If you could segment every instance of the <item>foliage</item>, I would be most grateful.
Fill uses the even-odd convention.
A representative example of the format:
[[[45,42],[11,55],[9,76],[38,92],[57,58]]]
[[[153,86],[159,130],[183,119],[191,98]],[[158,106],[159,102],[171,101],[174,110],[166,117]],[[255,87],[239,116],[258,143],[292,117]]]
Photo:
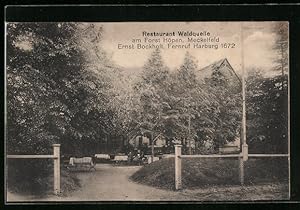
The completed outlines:
[[[161,124],[162,126],[162,121],[163,109],[165,102],[165,98],[167,97],[165,89],[168,85],[169,70],[164,64],[162,60],[161,53],[159,49],[158,49],[153,52],[148,60],[144,66],[138,82],[134,86],[135,92],[138,96],[140,104],[139,108],[139,116],[137,116],[137,126],[144,129],[148,130],[157,134],[162,131]]]
[[[69,39],[74,29],[72,25],[65,28],[65,33],[61,33],[57,25],[53,24],[47,27],[41,27],[41,24],[34,23],[26,24],[8,24],[7,45],[7,118],[8,128],[7,132],[8,140],[8,151],[14,150],[14,152],[46,152],[50,145],[59,138],[51,133],[62,133],[68,122],[68,118],[62,118],[61,114],[67,107],[57,99],[56,95],[62,95],[61,88],[63,80],[59,80],[64,74],[75,76],[76,71],[67,72],[70,68],[65,71],[61,71],[67,62],[70,66],[72,61],[69,57],[73,51],[65,52],[59,50],[63,43],[62,38]],[[52,65],[55,60],[57,67],[55,69]],[[53,35],[53,40],[48,37]],[[64,58],[66,62],[61,62]],[[51,54],[49,49],[54,52]],[[56,124],[60,126],[52,126]]]
[[[100,42],[101,28],[96,29],[93,24],[57,23],[8,23],[7,28],[7,140],[7,152],[15,154],[52,154],[52,143],[62,143],[62,153],[78,153],[83,142],[87,140],[98,140],[109,128],[107,121],[111,121],[108,108],[108,97],[110,86],[110,75],[103,73],[108,72],[107,61],[104,52],[97,48],[92,48],[97,58],[97,62],[103,65],[95,67],[87,55],[85,49],[90,49],[89,44],[95,45]],[[17,169],[22,167],[17,161],[9,167],[15,167],[16,176],[30,171],[30,166],[25,172]],[[42,176],[42,172],[46,170],[47,164],[38,163],[41,173],[36,174],[36,178]]]
[[[224,76],[221,72],[213,73],[212,78],[206,81],[210,83],[207,91],[214,95],[215,95],[215,99],[211,107],[213,111],[211,115],[214,122],[213,126],[214,130],[215,146],[217,147],[222,146],[226,143],[230,142],[235,141],[236,138],[239,138],[241,123],[242,107],[241,92],[241,85],[237,77],[236,80],[236,84],[233,86],[228,84]]]
[[[182,187],[185,189],[198,189],[216,186],[220,187],[221,186],[240,185],[239,178],[239,161],[234,158],[182,158]],[[245,186],[249,186],[261,184],[276,183],[288,183],[287,176],[288,178],[288,162],[286,158],[278,157],[274,157],[272,158],[250,158],[245,164]],[[146,165],[132,175],[130,179],[136,182],[161,189],[174,190],[175,182],[174,169],[174,158],[166,158],[147,165]]]
[[[178,70],[167,74],[158,49],[152,54],[144,68],[136,90],[140,97],[141,106],[140,125],[149,130],[153,130],[157,133],[162,133],[170,141],[176,139],[189,146],[189,138],[197,142],[197,149],[204,147],[209,147],[207,152],[213,152],[221,145],[234,140],[239,134],[241,111],[241,101],[240,88],[231,87],[222,73],[218,71],[212,72],[212,76],[204,83],[197,79],[197,62],[193,56],[187,53],[182,64]]]
[[[197,99],[196,95],[196,89],[197,85],[196,77],[195,73],[197,69],[197,65],[194,58],[188,53],[185,56],[183,63],[178,70],[171,74],[169,85],[167,90],[166,90],[168,98],[166,99],[165,106],[166,120],[166,124],[164,128],[168,137],[182,139],[180,140],[186,139],[192,136],[194,131],[190,125],[189,127],[189,120],[195,112],[195,103]],[[189,129],[191,133],[189,135]]]
[[[276,55],[274,59],[274,70],[281,73],[282,77],[283,76],[288,73],[288,49],[289,45],[288,40],[289,37],[288,32],[289,32],[288,27],[288,22],[277,22],[273,23],[273,30],[275,34],[275,43],[273,47],[276,53]]]
[[[259,71],[252,71],[247,80],[247,136],[249,147],[249,151],[267,153],[287,153],[288,141],[288,92],[287,75],[281,75],[269,78],[264,78]],[[283,90],[282,87],[282,81],[284,81],[283,86]]]

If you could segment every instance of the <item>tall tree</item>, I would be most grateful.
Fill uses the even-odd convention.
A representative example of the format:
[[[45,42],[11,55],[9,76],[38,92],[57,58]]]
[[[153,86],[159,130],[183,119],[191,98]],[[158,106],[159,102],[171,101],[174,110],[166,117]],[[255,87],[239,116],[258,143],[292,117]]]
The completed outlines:
[[[62,25],[64,24],[26,23],[12,23],[7,25],[7,82],[7,106],[8,110],[7,114],[8,126],[8,149],[25,152],[45,152],[46,148],[51,148],[48,144],[57,141],[60,133],[64,133],[69,122],[71,113],[65,102],[66,97],[70,97],[74,93],[74,89],[70,88],[72,79],[78,76],[80,71],[83,59],[78,52],[74,50],[70,41],[73,37],[77,26],[73,24]],[[18,128],[18,132],[12,131]],[[65,83],[70,82],[69,86]],[[17,144],[13,143],[16,140]]]
[[[289,37],[288,22],[275,22],[273,25],[273,30],[275,34],[275,38],[274,49],[276,53],[274,70],[281,72],[282,77],[283,76],[288,73],[288,41]]]
[[[272,77],[263,77],[261,71],[253,69],[247,79],[247,114],[248,118],[247,129],[248,130],[247,137],[250,151],[257,153],[286,153],[288,146],[288,102],[287,104],[288,98],[287,91],[288,87],[287,82],[287,75],[284,75],[284,78],[280,75]],[[283,90],[281,89],[282,85],[282,81],[284,81]]]
[[[176,71],[172,86],[173,96],[171,104],[177,103],[175,107],[177,111],[178,117],[177,122],[174,121],[174,125],[177,124],[177,134],[181,133],[180,137],[186,144],[189,148],[189,153],[191,153],[192,140],[193,140],[195,136],[195,132],[194,125],[192,122],[192,118],[194,119],[197,112],[195,108],[197,104],[197,92],[196,90],[198,86],[197,79],[196,80],[197,63],[194,57],[188,52],[186,52],[183,62],[178,71]]]
[[[186,52],[184,59],[184,60],[177,73],[178,80],[183,87],[183,88],[187,88],[192,89],[196,87],[197,83],[196,79],[197,63],[194,57],[188,52]]]
[[[62,152],[79,152],[83,141],[88,146],[87,140],[100,138],[106,128],[97,125],[107,121],[107,99],[110,80],[106,79],[99,68],[95,69],[87,67],[89,62],[86,50],[86,41],[95,45],[99,44],[101,34],[101,30],[95,29],[93,24],[59,23],[7,23],[7,30],[7,107],[7,132],[6,147],[8,153],[35,154],[48,154],[52,151],[51,144],[56,143],[62,143]],[[41,173],[31,174],[40,171],[45,171],[48,166],[43,164],[19,164],[15,161],[10,169],[16,178],[17,176],[24,177],[24,183],[30,179],[39,180],[45,175]],[[103,56],[97,61],[105,66],[106,61]],[[40,181],[37,185],[44,185]]]
[[[162,58],[160,49],[156,49],[150,56],[150,57],[144,66],[141,74],[140,81],[136,85],[135,89],[139,93],[140,97],[141,109],[141,114],[139,118],[139,122],[140,126],[146,129],[151,130],[155,132],[160,132],[161,123],[161,119],[163,108],[162,104],[164,103],[165,98],[167,94],[165,90],[167,86],[167,83],[169,75],[169,69],[165,65]]]
[[[212,125],[214,129],[214,145],[216,149],[226,143],[234,141],[239,137],[240,130],[241,114],[241,102],[240,83],[238,78],[235,78],[235,82],[232,84],[230,84],[228,78],[219,70],[221,69],[215,68],[212,73],[212,77],[206,81],[205,89],[207,93],[209,93],[215,97],[211,98],[212,105],[209,109],[212,115],[211,120],[213,120]]]

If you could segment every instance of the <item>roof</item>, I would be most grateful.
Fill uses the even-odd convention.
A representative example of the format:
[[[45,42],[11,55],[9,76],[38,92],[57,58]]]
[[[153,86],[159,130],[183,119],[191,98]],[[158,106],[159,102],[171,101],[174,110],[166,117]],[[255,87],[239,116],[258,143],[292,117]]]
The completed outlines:
[[[205,77],[210,76],[211,76],[211,74],[214,70],[219,68],[221,67],[223,63],[228,63],[226,64],[230,67],[229,68],[233,74],[233,76],[234,74],[241,83],[241,81],[239,77],[234,70],[230,64],[227,58],[223,58],[199,70],[198,72]]]
[[[216,68],[220,68],[220,67],[223,63],[225,60],[229,61],[225,58],[217,61],[216,61],[213,63],[199,70],[200,71],[211,71],[215,69]]]
[[[132,131],[129,132],[127,136],[129,137],[129,139],[135,138],[136,136],[145,134],[146,133],[153,133],[151,132],[153,131],[149,130],[139,127],[134,128]]]
[[[156,142],[157,141],[159,137],[163,137],[165,136],[161,133],[159,133],[154,139],[153,141]]]

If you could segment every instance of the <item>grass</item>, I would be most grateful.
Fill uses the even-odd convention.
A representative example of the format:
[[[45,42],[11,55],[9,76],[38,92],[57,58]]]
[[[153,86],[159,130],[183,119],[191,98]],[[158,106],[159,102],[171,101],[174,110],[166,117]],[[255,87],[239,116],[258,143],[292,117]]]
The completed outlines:
[[[53,193],[53,161],[49,160],[14,160],[9,162],[7,181],[8,190],[12,193],[16,193],[22,195],[30,195],[42,197]],[[75,190],[80,187],[80,182],[75,173],[70,173],[68,170],[61,166],[61,191],[63,195]]]
[[[201,188],[207,186],[230,186],[239,185],[239,161],[235,158],[182,158],[182,185],[184,189],[192,189]],[[279,158],[250,158],[245,164],[245,185],[248,186],[260,184],[284,183],[288,183],[288,163],[286,158]],[[174,158],[167,158],[145,166],[131,176],[130,179],[136,182],[147,185],[159,188],[173,190],[174,188],[175,179]]]
[[[64,168],[62,168],[61,171],[61,194],[62,196],[66,195],[71,192],[77,190],[80,186],[81,188],[80,181],[77,177],[76,174],[71,172]],[[53,175],[51,178],[51,183],[53,183]]]
[[[80,186],[81,188],[80,182],[75,173],[73,173],[62,167],[61,170],[61,196],[65,196],[69,194],[71,192],[77,190]],[[47,185],[45,189],[41,192],[40,192],[39,196],[42,197],[46,196],[50,194],[53,194],[53,190],[54,182],[53,184],[54,179],[52,173],[50,176],[46,177],[41,181],[46,182],[47,182]],[[36,195],[36,192],[31,192],[35,195]]]

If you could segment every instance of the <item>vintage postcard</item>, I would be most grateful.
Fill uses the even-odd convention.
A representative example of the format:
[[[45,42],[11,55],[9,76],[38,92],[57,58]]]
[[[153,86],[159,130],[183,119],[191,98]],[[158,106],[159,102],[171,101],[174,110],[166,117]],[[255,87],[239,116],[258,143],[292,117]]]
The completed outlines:
[[[290,199],[289,104],[289,22],[267,21],[206,22],[194,21],[187,22],[6,22],[6,92],[5,187],[7,203],[49,202],[154,201],[164,202],[195,201],[281,201]]]

